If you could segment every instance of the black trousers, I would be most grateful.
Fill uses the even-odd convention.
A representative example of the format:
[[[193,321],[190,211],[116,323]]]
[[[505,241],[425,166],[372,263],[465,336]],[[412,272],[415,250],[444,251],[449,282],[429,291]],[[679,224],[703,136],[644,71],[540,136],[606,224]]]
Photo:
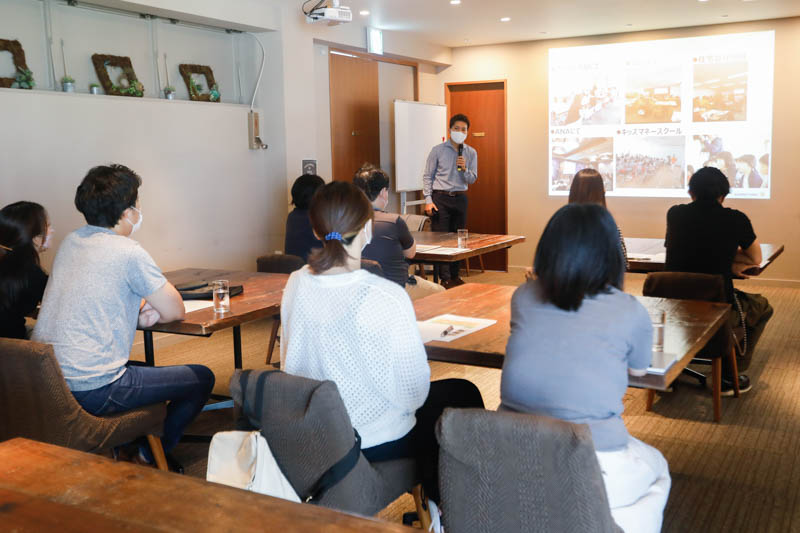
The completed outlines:
[[[437,503],[441,502],[439,491],[438,474],[439,446],[435,433],[436,424],[445,408],[484,408],[483,399],[477,387],[469,381],[461,379],[447,379],[431,382],[428,396],[425,402],[416,412],[416,424],[410,432],[400,439],[362,450],[362,452],[369,462],[373,463],[403,458],[416,458],[419,475],[426,495]]]
[[[437,191],[433,191],[432,195],[432,199],[437,209],[431,217],[431,230],[439,232],[455,232],[459,229],[465,229],[466,225],[468,201],[466,194],[462,193],[453,196]],[[446,265],[438,265],[439,277],[442,282],[459,278],[461,262],[453,262]]]

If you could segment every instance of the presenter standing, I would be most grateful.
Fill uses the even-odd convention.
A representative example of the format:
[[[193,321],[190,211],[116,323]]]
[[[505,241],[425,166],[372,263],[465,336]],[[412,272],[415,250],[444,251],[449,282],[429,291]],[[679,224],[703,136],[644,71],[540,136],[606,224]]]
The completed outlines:
[[[468,117],[462,114],[456,114],[450,120],[450,139],[434,147],[428,157],[423,177],[423,191],[426,202],[425,211],[431,218],[432,231],[453,232],[466,227],[468,199],[466,195],[467,187],[477,181],[477,153],[474,148],[465,144],[470,124]],[[447,265],[438,265],[440,281],[447,289],[464,283],[460,278],[460,262],[454,262]]]

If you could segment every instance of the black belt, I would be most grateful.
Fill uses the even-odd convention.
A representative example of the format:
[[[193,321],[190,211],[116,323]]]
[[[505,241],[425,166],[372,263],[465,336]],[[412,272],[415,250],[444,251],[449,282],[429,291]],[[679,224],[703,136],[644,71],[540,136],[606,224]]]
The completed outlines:
[[[438,194],[450,196],[452,197],[466,194],[466,191],[451,191],[437,190],[433,190],[433,194]]]

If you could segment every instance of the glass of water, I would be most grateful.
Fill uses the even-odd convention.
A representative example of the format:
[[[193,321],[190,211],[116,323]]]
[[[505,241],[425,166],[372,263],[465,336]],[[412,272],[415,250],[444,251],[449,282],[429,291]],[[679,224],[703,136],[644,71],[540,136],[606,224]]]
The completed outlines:
[[[653,328],[653,351],[659,352],[663,352],[664,348],[664,335],[666,314],[664,310],[654,309],[649,311],[650,316]]]
[[[457,229],[457,244],[458,248],[467,248],[467,243],[469,234],[467,229]]]
[[[230,288],[228,280],[216,280],[211,282],[211,286],[213,295],[213,305],[215,313],[226,313],[230,311]]]

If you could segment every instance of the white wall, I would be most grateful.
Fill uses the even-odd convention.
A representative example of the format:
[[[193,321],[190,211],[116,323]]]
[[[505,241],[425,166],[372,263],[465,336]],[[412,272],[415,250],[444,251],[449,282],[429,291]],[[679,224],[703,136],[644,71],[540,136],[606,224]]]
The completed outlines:
[[[412,67],[390,63],[380,62],[379,67],[379,100],[380,166],[389,174],[391,183],[389,201],[386,211],[400,213],[400,197],[398,193],[394,192],[396,187],[395,174],[394,141],[394,100],[414,100],[414,80]]]
[[[164,270],[190,266],[254,269],[256,256],[282,246],[285,184],[282,175],[267,170],[281,158],[273,152],[248,150],[245,106],[68,94],[53,92],[0,89],[0,116],[15,127],[0,132],[0,185],[2,205],[21,199],[39,202],[47,208],[56,230],[54,250],[67,232],[85,223],[73,204],[75,189],[89,167],[114,162],[127,164],[144,179],[140,194],[145,221],[136,237]],[[46,267],[52,262],[52,253],[44,255]]]

